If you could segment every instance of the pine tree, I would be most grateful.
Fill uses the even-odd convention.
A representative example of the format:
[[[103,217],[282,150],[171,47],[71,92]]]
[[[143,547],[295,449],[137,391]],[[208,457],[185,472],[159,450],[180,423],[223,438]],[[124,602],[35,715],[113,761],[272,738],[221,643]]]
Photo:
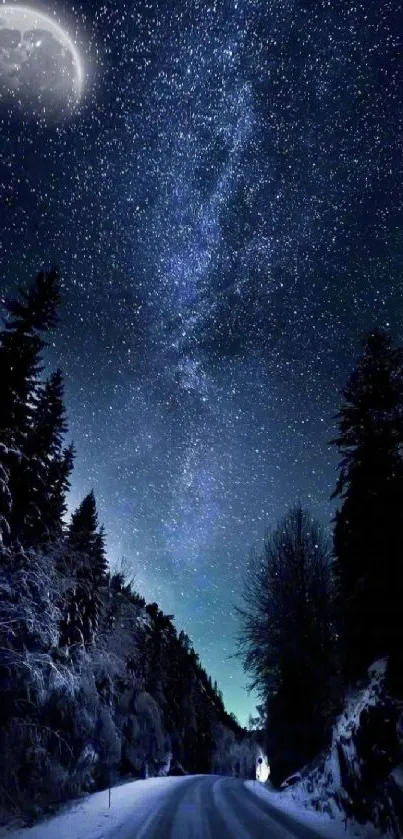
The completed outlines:
[[[98,529],[98,519],[95,496],[92,490],[83,500],[77,509],[72,515],[71,522],[68,532],[68,543],[71,548],[79,553],[85,554],[90,559],[91,573],[93,578],[101,583],[105,580],[107,565],[105,553],[105,537],[103,528]]]
[[[343,618],[342,632],[346,680],[353,681],[362,676],[371,662],[380,656],[391,655],[394,662],[403,646],[401,611],[403,586],[403,351],[393,347],[389,335],[375,330],[366,337],[364,352],[343,392],[344,402],[338,415],[339,435],[333,442],[342,454],[341,471],[333,497],[341,497],[342,505],[336,514],[334,538],[335,561],[334,566],[338,589],[339,610]]]
[[[67,548],[72,556],[72,563],[75,575],[75,586],[68,603],[67,612],[62,624],[61,639],[61,645],[83,644],[88,645],[92,644],[98,622],[100,606],[99,591],[101,587],[106,581],[107,562],[105,552],[105,537],[103,528],[98,529],[98,520],[95,497],[92,490],[83,500],[77,509],[73,514],[67,536]]]
[[[57,537],[61,533],[63,526],[63,521],[67,508],[66,501],[66,497],[70,487],[70,476],[73,469],[75,454],[74,446],[71,444],[63,449],[60,455],[54,458],[52,462],[49,466],[48,483],[48,512],[46,517],[48,533],[53,537]]]
[[[17,482],[12,478],[17,471],[26,488],[20,487],[22,494],[29,494],[28,480],[29,466],[25,449],[28,437],[31,432],[39,385],[38,377],[41,371],[40,360],[41,352],[46,344],[44,334],[55,326],[57,317],[57,307],[60,301],[58,274],[56,270],[39,273],[35,281],[28,291],[20,290],[20,299],[2,300],[4,308],[9,317],[0,336],[0,359],[1,381],[0,410],[0,522],[2,536],[8,543],[19,534],[9,528],[10,511],[17,509],[13,502],[11,486]],[[21,522],[23,514],[21,509],[18,514]]]
[[[63,517],[66,507],[65,502],[74,455],[72,446],[63,450],[63,440],[67,427],[63,397],[64,393],[62,373],[57,369],[39,389],[29,431],[23,447],[24,456],[12,474],[11,491],[13,499],[13,508],[10,519],[11,531],[26,546],[37,546],[62,535]]]
[[[20,289],[20,299],[3,300],[3,305],[9,317],[0,336],[0,366],[2,373],[0,408],[0,441],[6,445],[19,447],[24,440],[30,428],[34,399],[37,390],[40,368],[40,354],[46,344],[43,334],[55,327],[57,320],[57,310],[60,300],[58,271],[38,273],[34,283],[27,291]]]

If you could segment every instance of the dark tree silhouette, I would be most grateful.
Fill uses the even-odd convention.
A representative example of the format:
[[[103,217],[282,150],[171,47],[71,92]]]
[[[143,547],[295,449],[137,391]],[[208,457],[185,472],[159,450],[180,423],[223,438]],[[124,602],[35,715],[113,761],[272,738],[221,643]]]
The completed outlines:
[[[35,281],[28,291],[20,290],[20,299],[2,300],[8,318],[0,337],[0,366],[2,373],[2,388],[0,404],[0,439],[5,445],[21,447],[30,429],[38,385],[38,377],[41,370],[40,355],[46,343],[44,334],[54,327],[57,321],[57,310],[60,300],[58,273],[55,269],[49,272],[42,272],[38,274]]]
[[[244,582],[243,607],[237,609],[242,624],[238,644],[245,669],[251,676],[251,687],[257,688],[268,711],[267,717],[270,736],[272,777],[276,782],[314,756],[327,740],[335,705],[335,652],[330,553],[330,545],[319,524],[300,506],[295,506],[267,537],[262,554],[254,553]]]
[[[74,578],[74,585],[67,602],[67,609],[61,626],[61,641],[62,645],[74,646],[83,644],[87,646],[93,644],[99,618],[100,606],[100,590],[106,581],[107,562],[105,552],[105,540],[103,528],[98,529],[98,518],[94,494],[92,490],[83,500],[72,516],[67,536],[67,549],[71,557],[71,562]]]
[[[28,291],[20,290],[18,299],[2,300],[8,318],[0,335],[0,361],[1,379],[0,424],[0,535],[8,544],[14,539],[23,537],[25,523],[33,513],[33,495],[29,476],[30,466],[27,442],[31,433],[40,388],[39,375],[41,371],[41,353],[46,344],[44,335],[55,326],[57,319],[57,308],[60,299],[58,274],[56,270],[39,273]],[[13,502],[11,485],[18,484],[21,491],[21,504],[18,509]]]
[[[366,339],[363,353],[343,392],[344,401],[338,416],[339,436],[333,441],[342,455],[341,469],[334,496],[341,497],[342,505],[336,514],[334,540],[335,554],[335,571],[342,628],[345,676],[350,682],[364,675],[369,664],[379,656],[390,655],[392,669],[403,670],[403,640],[401,616],[401,605],[403,601],[403,351],[392,346],[391,338],[383,332],[373,331]]]
[[[10,518],[11,532],[27,547],[34,545],[38,546],[60,536],[63,528],[63,515],[66,510],[66,497],[69,487],[69,479],[73,466],[73,446],[63,449],[63,440],[67,430],[67,425],[63,398],[64,392],[61,370],[56,370],[43,385],[39,386],[36,405],[31,418],[31,427],[27,433],[23,448],[24,455],[11,473],[10,488],[13,499],[13,506]]]

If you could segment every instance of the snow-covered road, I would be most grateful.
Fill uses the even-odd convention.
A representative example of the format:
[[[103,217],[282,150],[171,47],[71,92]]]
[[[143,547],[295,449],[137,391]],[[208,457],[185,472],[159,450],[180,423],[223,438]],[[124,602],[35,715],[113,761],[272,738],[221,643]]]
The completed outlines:
[[[313,824],[307,812],[289,813],[276,806],[276,795],[272,797],[257,783],[255,795],[253,784],[226,777],[201,775],[178,778],[159,778],[133,782],[112,789],[110,809],[107,792],[97,793],[75,804],[65,812],[32,828],[7,833],[8,839],[311,839],[343,835],[336,826],[320,819]]]
[[[269,801],[257,797],[239,780],[204,776],[197,779],[172,793],[167,803],[139,836],[139,839],[174,839],[292,839],[314,839],[315,833],[309,828],[297,823],[289,816],[273,808]]]

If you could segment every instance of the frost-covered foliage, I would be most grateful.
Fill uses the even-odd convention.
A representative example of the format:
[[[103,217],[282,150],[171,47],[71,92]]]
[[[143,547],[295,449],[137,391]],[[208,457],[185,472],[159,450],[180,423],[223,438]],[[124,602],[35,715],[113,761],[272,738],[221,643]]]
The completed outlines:
[[[46,333],[55,325],[59,293],[57,272],[41,273],[29,291],[4,306],[10,317],[0,335],[0,362],[2,373],[2,398],[0,402],[0,740],[0,816],[23,815],[31,818],[78,794],[113,783],[120,774],[141,777],[169,773],[171,766],[178,772],[211,772],[215,744],[214,728],[218,722],[223,737],[226,727],[239,736],[241,729],[234,719],[226,714],[220,693],[203,669],[189,639],[182,631],[178,636],[171,617],[136,594],[122,572],[108,572],[103,528],[99,527],[94,494],[90,491],[65,525],[66,498],[73,461],[73,448],[64,444],[66,430],[62,374],[58,370],[44,383],[40,377]]]
[[[157,774],[155,769],[159,770],[163,766],[166,761],[167,749],[167,742],[163,726],[162,713],[156,702],[151,695],[143,691],[136,697],[135,710],[135,718],[137,731],[134,744],[137,755],[137,760],[140,761],[142,766],[147,766],[147,772],[150,763],[154,769],[153,774]]]
[[[246,737],[244,733],[240,734],[230,729],[218,722],[214,727],[214,736],[215,746],[213,762],[213,771],[217,774],[230,775],[247,779],[254,779],[256,776],[256,764],[260,751],[259,747],[253,735]]]
[[[348,693],[344,710],[334,725],[331,748],[301,772],[301,781],[283,794],[308,807],[336,816],[341,815],[348,821],[362,825],[375,825],[381,832],[397,838],[403,836],[403,702],[399,702],[388,694],[385,677],[387,661],[383,659],[376,662],[369,668],[367,685]]]

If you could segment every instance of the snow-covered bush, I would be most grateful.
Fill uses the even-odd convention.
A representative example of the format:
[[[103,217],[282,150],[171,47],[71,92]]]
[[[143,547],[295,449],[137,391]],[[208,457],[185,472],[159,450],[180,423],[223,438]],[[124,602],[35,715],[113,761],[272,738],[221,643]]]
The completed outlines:
[[[235,736],[234,732],[221,723],[216,723],[213,727],[215,743],[212,771],[217,774],[237,776],[248,779],[254,779],[256,775],[257,744],[251,735],[246,735],[242,738]]]
[[[167,758],[165,733],[163,729],[161,712],[156,702],[151,695],[144,691],[136,697],[136,716],[137,734],[135,740],[137,754],[144,769],[147,763],[151,774],[157,774],[161,766],[165,764]]]

